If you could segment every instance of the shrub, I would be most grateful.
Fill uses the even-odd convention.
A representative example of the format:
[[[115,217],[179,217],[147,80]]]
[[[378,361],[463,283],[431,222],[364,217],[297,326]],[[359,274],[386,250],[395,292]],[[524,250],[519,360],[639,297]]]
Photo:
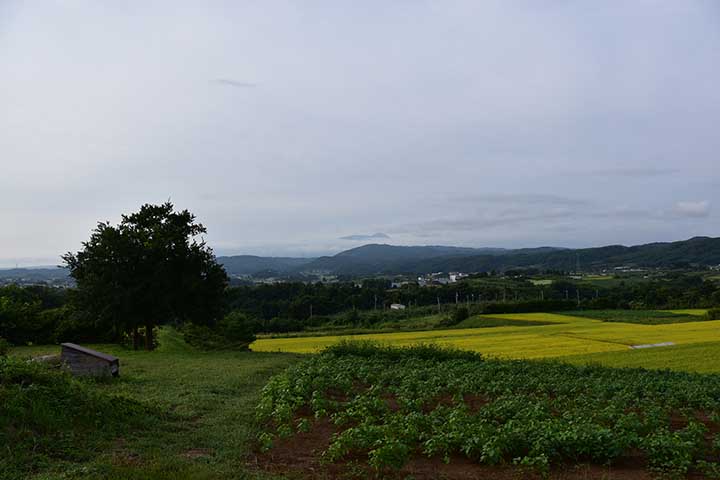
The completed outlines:
[[[418,358],[424,360],[432,360],[439,361],[455,359],[476,361],[482,359],[482,355],[476,352],[458,349],[453,347],[436,345],[437,344],[417,344],[405,347],[399,347],[387,346],[371,341],[363,341],[343,340],[335,344],[330,346],[323,350],[323,353],[328,353],[340,356],[344,356],[351,355],[363,357],[382,357],[394,359],[411,358]]]
[[[231,344],[247,346],[256,339],[255,332],[256,322],[240,312],[234,311],[227,315],[219,322],[218,327],[219,333],[227,339]]]
[[[4,357],[8,355],[11,344],[8,341],[1,337],[0,338],[0,357]]]
[[[357,310],[355,309],[351,309],[353,310],[348,311],[345,316],[345,322],[349,325],[356,325],[360,323],[360,316]]]
[[[720,308],[713,308],[709,310],[707,314],[709,319],[712,320],[720,320]]]
[[[232,312],[226,316],[213,328],[207,326],[190,323],[186,324],[183,329],[183,336],[186,342],[191,345],[204,350],[231,349],[248,349],[250,344],[257,338],[253,332],[256,326],[256,322],[239,312]]]
[[[224,348],[227,342],[225,340],[219,333],[207,326],[203,325],[197,325],[193,323],[188,323],[183,326],[182,331],[183,337],[186,343],[199,349],[204,350],[214,350]]]
[[[448,327],[456,325],[460,323],[470,317],[470,312],[468,308],[464,306],[459,306],[454,309],[451,313],[443,318],[437,325],[443,327]]]
[[[469,312],[467,308],[463,306],[459,306],[461,307],[456,308],[454,312],[453,313],[453,321],[457,324],[465,320],[470,316]]]

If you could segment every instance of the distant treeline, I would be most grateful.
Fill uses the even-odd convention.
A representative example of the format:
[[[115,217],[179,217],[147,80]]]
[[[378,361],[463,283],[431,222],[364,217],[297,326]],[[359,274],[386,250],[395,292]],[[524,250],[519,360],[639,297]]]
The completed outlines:
[[[34,344],[48,344],[69,341],[81,342],[90,341],[114,341],[109,329],[88,316],[70,306],[70,297],[75,294],[74,290],[37,286],[22,287],[11,285],[0,288],[0,337],[15,345]]]
[[[515,278],[484,276],[444,286],[422,287],[412,283],[394,289],[386,280],[368,280],[359,285],[352,283],[324,284],[283,283],[270,285],[234,287],[227,290],[227,309],[240,311],[257,321],[256,330],[273,333],[300,330],[306,327],[316,327],[327,322],[337,323],[339,314],[350,311],[373,312],[373,315],[362,315],[363,322],[371,324],[451,310],[454,306],[465,305],[473,313],[502,313],[556,311],[576,309],[632,309],[707,308],[720,305],[720,286],[695,274],[671,274],[657,280],[642,280],[612,281],[605,285],[579,281],[557,280],[549,285],[537,286],[524,277]],[[399,312],[388,309],[394,303],[404,304],[409,309]]]
[[[366,280],[360,284],[351,282],[331,284],[282,283],[269,285],[230,287],[226,289],[223,307],[226,313],[239,312],[253,331],[275,333],[296,331],[328,324],[362,324],[366,326],[441,312],[450,314],[460,306],[465,306],[470,314],[557,311],[576,309],[639,309],[706,308],[720,306],[720,285],[697,274],[676,273],[654,280],[615,280],[607,282],[589,282],[559,279],[548,285],[535,285],[528,278],[519,276],[515,278],[486,275],[443,286],[421,287],[413,282],[394,289],[388,280]],[[37,343],[122,341],[111,329],[76,308],[71,300],[76,290],[45,287],[0,286],[0,336],[15,344]],[[406,310],[391,310],[389,306],[395,303],[406,305]]]

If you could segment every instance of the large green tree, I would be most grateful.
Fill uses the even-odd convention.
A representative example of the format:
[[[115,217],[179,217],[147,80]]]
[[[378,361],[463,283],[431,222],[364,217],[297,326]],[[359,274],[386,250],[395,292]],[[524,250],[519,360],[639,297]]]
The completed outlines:
[[[153,328],[160,324],[191,322],[198,324],[212,325],[222,317],[223,294],[228,282],[226,273],[200,235],[206,233],[206,228],[195,220],[195,216],[186,210],[176,212],[172,203],[168,202],[161,205],[143,205],[139,211],[130,215],[124,215],[118,225],[100,221],[81,251],[64,255],[63,259],[77,283],[76,305],[106,326],[114,336],[131,335],[136,349],[139,342],[139,329],[145,329],[145,349],[153,349]]]

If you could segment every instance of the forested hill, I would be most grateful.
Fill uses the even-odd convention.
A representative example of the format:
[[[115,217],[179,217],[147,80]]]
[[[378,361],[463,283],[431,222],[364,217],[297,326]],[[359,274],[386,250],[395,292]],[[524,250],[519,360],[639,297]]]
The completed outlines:
[[[500,271],[518,268],[531,268],[574,271],[579,263],[581,271],[590,271],[623,266],[638,267],[714,266],[720,264],[720,238],[696,237],[689,240],[667,243],[655,243],[628,247],[617,245],[594,248],[530,252],[511,251],[503,255],[481,255],[462,258],[454,257],[441,257],[404,265],[405,271],[420,273],[438,271],[463,271],[468,272],[496,270]]]
[[[495,270],[502,271],[517,268],[534,268],[573,271],[579,261],[581,270],[585,271],[622,266],[639,267],[705,266],[720,264],[720,238],[696,237],[688,240],[668,243],[654,243],[629,247],[618,245],[581,249],[567,249],[548,247],[525,249],[481,249],[434,246],[411,247],[371,244],[345,251],[336,255],[314,259],[272,258],[243,256],[219,258],[230,274],[249,273],[264,270],[272,270],[281,273],[295,273],[303,271],[320,271],[344,275],[359,275],[444,272],[452,271],[475,272]]]
[[[499,259],[511,254],[544,254],[562,250],[557,248],[547,247],[532,249],[511,250],[498,248],[472,248],[437,246],[396,246],[371,244],[345,251],[331,257],[321,257],[303,267],[307,270],[329,271],[337,274],[352,275],[370,275],[378,273],[421,273],[443,271],[448,271],[444,266],[448,261],[460,264],[476,258]]]
[[[415,246],[411,247],[373,244],[350,249],[332,256],[316,258],[264,257],[246,255],[217,257],[230,275],[249,275],[261,272],[274,272],[280,275],[289,275],[304,272],[323,272],[351,276],[367,276],[379,274],[412,274],[457,271],[467,272],[502,271],[519,268],[531,268],[574,271],[579,260],[581,271],[590,271],[621,266],[638,267],[707,266],[720,264],[720,238],[696,237],[688,240],[668,243],[654,243],[628,247],[619,245],[582,249],[568,249],[545,247],[525,249],[473,248],[438,246]],[[67,277],[67,269],[12,269],[0,270],[0,280],[55,281]]]
[[[237,275],[250,274],[256,273],[262,271],[274,271],[284,273],[295,271],[314,260],[313,258],[272,257],[264,257],[248,255],[239,255],[235,256],[226,256],[218,257],[218,262],[222,264],[228,273]]]

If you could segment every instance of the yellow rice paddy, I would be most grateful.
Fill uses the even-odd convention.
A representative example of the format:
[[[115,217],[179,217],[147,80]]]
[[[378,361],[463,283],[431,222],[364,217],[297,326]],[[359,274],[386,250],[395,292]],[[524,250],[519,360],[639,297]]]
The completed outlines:
[[[251,346],[254,351],[276,351],[306,353],[313,353],[342,339],[371,340],[399,346],[420,343],[434,343],[482,352],[486,355],[509,358],[537,358],[575,356],[611,352],[628,352],[631,345],[671,342],[682,345],[711,342],[720,342],[720,321],[705,321],[660,325],[643,325],[626,323],[606,322],[580,317],[543,313],[491,315],[494,317],[531,321],[553,322],[550,325],[438,330],[374,334],[265,339],[258,340]],[[677,311],[701,316],[705,310]]]

